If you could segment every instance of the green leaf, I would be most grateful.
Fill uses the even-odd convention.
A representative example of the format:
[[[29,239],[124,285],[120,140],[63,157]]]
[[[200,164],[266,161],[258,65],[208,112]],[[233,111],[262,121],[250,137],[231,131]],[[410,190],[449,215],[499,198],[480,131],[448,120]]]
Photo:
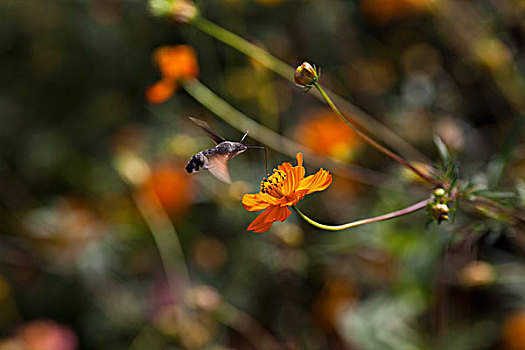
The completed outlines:
[[[436,135],[434,135],[434,143],[435,143],[441,159],[442,160],[443,168],[446,168],[449,163],[451,159],[451,157],[447,147],[440,137]]]

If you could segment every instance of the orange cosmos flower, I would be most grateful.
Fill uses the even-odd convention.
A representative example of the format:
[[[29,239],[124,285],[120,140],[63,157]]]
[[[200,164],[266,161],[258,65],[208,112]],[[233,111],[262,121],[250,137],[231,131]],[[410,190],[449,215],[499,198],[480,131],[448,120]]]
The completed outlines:
[[[276,220],[283,221],[292,213],[288,207],[296,204],[306,195],[318,191],[324,190],[332,183],[332,176],[325,170],[321,169],[315,174],[304,178],[305,170],[303,166],[303,157],[301,153],[297,153],[297,166],[293,167],[290,163],[284,163],[274,170],[272,175],[270,175],[261,182],[261,189],[259,193],[253,194],[247,194],[243,196],[242,203],[245,209],[249,211],[257,211],[264,210],[250,225],[247,230],[252,230],[256,233],[266,232]]]

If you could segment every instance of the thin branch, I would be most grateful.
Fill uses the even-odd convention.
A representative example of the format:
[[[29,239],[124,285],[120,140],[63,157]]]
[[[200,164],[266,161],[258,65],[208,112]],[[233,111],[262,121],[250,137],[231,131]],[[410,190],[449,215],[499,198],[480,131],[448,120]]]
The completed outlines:
[[[292,206],[292,209],[303,219],[310,224],[316,227],[324,230],[337,231],[343,230],[371,223],[383,221],[406,215],[412,213],[421,209],[425,208],[430,199],[426,199],[413,205],[403,209],[397,211],[382,215],[365,219],[354,221],[346,224],[333,226],[329,225],[321,224],[313,220],[300,211],[296,206]]]

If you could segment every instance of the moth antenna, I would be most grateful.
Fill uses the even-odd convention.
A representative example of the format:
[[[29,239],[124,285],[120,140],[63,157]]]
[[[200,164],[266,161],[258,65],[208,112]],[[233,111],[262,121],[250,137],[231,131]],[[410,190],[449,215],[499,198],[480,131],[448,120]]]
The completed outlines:
[[[242,143],[248,134],[249,132],[248,130],[244,135],[240,141],[240,143]]]
[[[265,165],[266,175],[268,175],[268,169],[267,164],[268,166],[268,160],[267,151],[265,147],[263,146],[252,146],[248,145],[247,148],[259,149],[263,149],[264,150],[265,158]]]

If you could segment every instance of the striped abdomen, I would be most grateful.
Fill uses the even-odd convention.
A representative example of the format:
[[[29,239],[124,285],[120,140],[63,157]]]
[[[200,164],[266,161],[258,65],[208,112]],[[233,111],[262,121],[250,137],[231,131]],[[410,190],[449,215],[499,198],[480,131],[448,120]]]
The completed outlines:
[[[186,172],[191,173],[198,172],[202,168],[206,169],[205,164],[205,157],[203,154],[203,152],[199,152],[192,157],[188,163],[186,167]]]

